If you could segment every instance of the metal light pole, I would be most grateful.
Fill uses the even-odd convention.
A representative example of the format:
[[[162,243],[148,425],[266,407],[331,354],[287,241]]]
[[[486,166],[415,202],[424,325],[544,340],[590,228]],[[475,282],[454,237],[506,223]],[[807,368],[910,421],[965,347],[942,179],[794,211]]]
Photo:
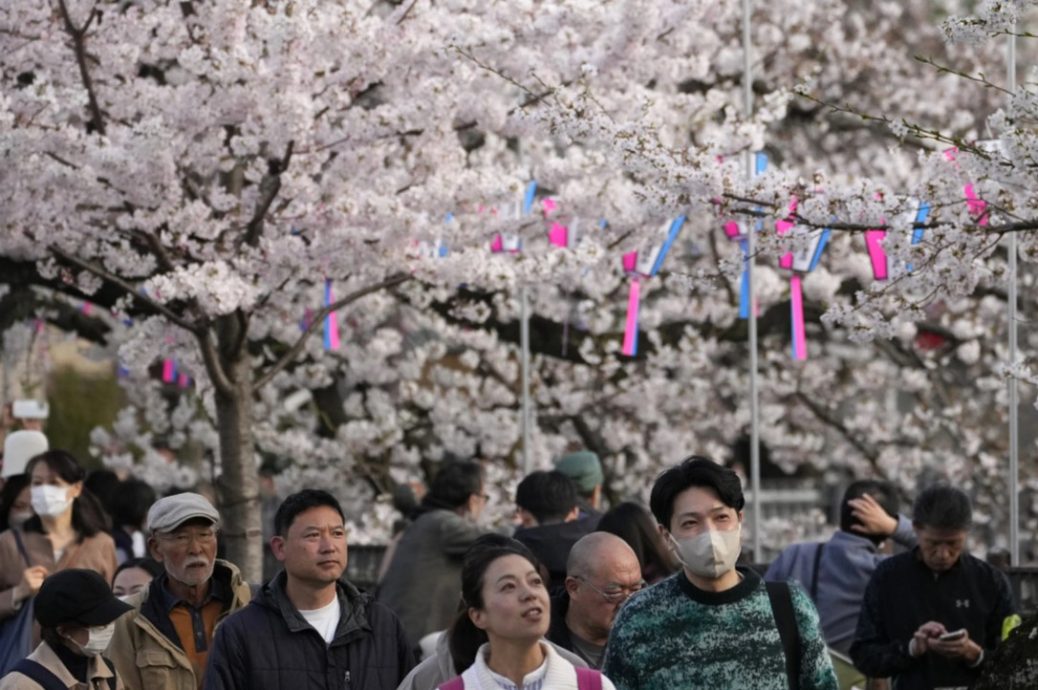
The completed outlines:
[[[1014,373],[1008,379],[1009,433],[1010,452],[1009,475],[1010,525],[1009,534],[1011,566],[1020,566],[1019,504],[1019,414],[1018,379]],[[1018,340],[1017,336],[1018,316],[1017,273],[1017,233],[1010,232],[1008,244],[1008,308],[1009,358],[1011,365],[1015,366],[1018,362]],[[1014,35],[1009,35],[1007,42],[1007,90],[1015,93],[1016,83],[1016,44]]]
[[[750,358],[751,472],[751,487],[753,498],[753,508],[751,516],[752,541],[754,563],[763,562],[761,538],[761,524],[762,500],[760,478],[759,403],[758,380],[758,342],[754,280],[756,227],[751,227],[747,237],[747,283],[749,304],[748,327]],[[751,118],[753,113],[751,30],[752,0],[743,0],[742,36],[744,49],[743,80],[744,114],[747,119]],[[749,180],[754,176],[753,152],[747,150],[744,154],[745,177]]]
[[[530,470],[530,423],[531,419],[529,381],[530,356],[528,298],[527,286],[520,287],[520,329],[521,351],[521,393],[522,397],[521,410],[522,458],[523,476],[528,475]]]

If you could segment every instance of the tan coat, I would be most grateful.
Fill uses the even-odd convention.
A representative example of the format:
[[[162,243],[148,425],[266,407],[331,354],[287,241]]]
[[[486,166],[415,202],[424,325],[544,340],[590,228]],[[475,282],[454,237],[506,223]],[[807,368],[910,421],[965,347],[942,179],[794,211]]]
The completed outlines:
[[[27,658],[42,665],[54,674],[72,690],[109,690],[108,679],[112,677],[112,672],[99,656],[93,657],[90,661],[88,667],[89,682],[85,683],[80,682],[69,672],[60,659],[46,642],[42,642]],[[11,671],[0,680],[0,690],[43,690],[42,686],[20,673]],[[116,690],[125,690],[120,678],[116,678]]]
[[[32,566],[43,566],[51,573],[70,568],[83,568],[98,571],[110,584],[117,566],[114,541],[108,534],[100,533],[84,538],[81,542],[70,544],[65,550],[60,560],[55,560],[53,548],[47,536],[39,532],[23,531],[21,535]],[[0,533],[0,622],[10,617],[18,610],[13,601],[13,588],[20,583],[24,570],[28,567],[18,549],[12,529]]]
[[[165,636],[147,616],[141,614],[142,607],[148,603],[150,587],[126,598],[126,602],[135,608],[116,620],[115,633],[107,654],[114,664],[120,678],[128,690],[197,690],[202,687],[201,679],[196,679],[190,660],[181,648]],[[237,567],[226,561],[217,559],[213,578],[222,577],[229,581],[232,598],[231,606],[218,617],[217,626],[227,616],[248,604],[251,598],[251,588],[243,580]]]

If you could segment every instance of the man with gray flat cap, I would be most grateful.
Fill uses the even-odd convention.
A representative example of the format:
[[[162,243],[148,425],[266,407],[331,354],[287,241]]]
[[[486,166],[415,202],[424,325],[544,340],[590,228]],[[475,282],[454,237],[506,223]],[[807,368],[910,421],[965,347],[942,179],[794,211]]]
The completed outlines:
[[[219,513],[205,497],[194,493],[182,493],[160,499],[149,510],[147,519],[148,549],[153,558],[164,565],[165,572],[153,580],[148,588],[126,599],[135,609],[118,620],[110,654],[120,677],[128,690],[200,690],[215,629],[220,621],[249,602],[252,591],[233,564],[216,558]]]

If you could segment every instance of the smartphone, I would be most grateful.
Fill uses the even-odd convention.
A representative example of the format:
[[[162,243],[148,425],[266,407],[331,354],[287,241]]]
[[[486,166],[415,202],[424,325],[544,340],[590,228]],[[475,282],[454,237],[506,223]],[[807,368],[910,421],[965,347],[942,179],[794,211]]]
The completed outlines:
[[[963,628],[958,630],[947,632],[939,636],[939,640],[944,641],[952,641],[960,639],[966,636],[967,630]]]

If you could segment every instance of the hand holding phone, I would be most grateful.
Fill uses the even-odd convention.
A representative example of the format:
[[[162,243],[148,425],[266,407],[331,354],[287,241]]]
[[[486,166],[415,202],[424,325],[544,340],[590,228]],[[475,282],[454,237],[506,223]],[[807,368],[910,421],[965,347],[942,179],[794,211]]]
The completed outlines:
[[[938,640],[945,641],[953,641],[958,640],[964,638],[967,634],[967,630],[964,628],[956,630],[947,632],[939,636]]]

